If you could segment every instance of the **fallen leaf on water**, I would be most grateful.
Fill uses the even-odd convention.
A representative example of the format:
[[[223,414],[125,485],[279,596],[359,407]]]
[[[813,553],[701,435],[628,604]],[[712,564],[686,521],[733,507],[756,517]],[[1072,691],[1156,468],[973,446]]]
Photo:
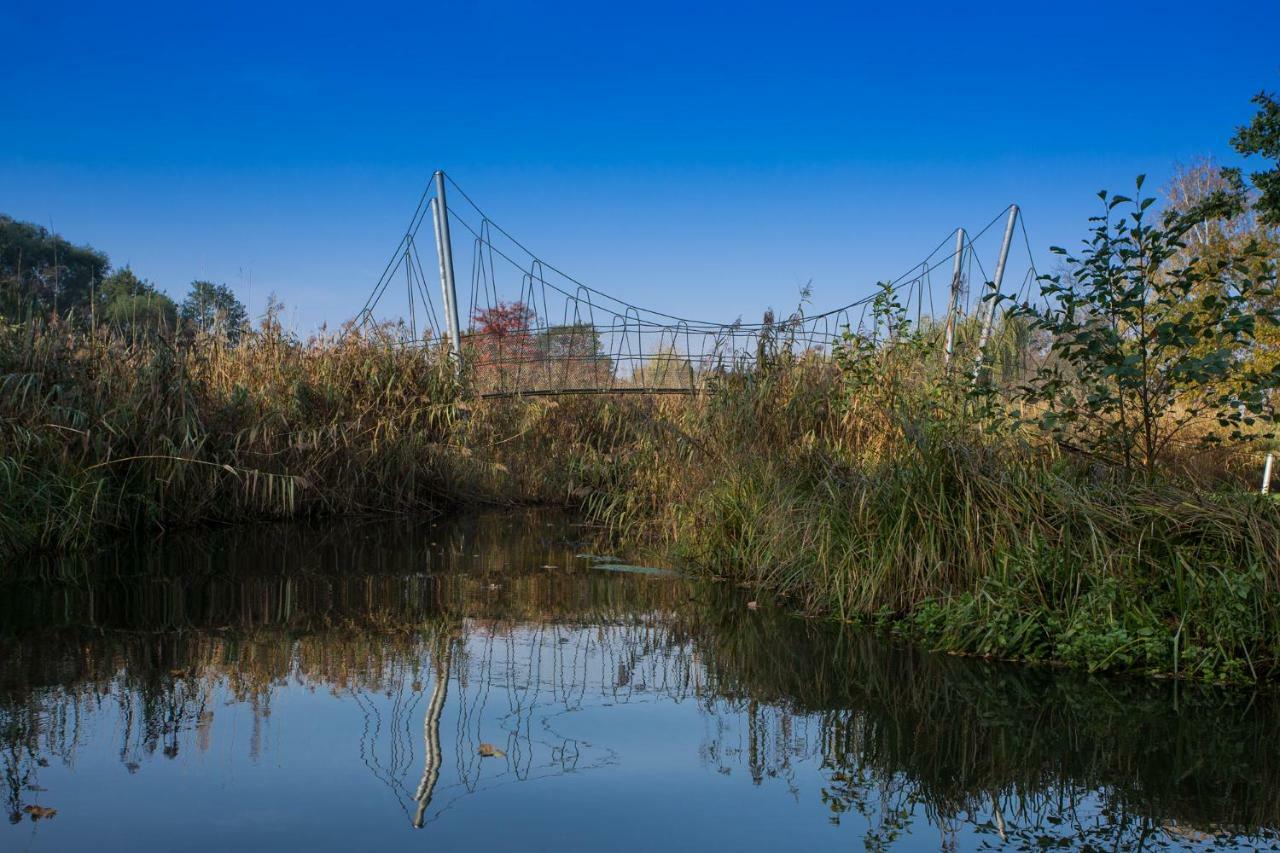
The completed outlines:
[[[478,750],[478,754],[483,757],[505,757],[505,752],[498,748],[492,744],[486,742],[479,745]]]
[[[37,821],[43,819],[50,819],[57,814],[57,809],[34,805],[28,805],[23,808],[24,812],[30,815],[33,821]]]

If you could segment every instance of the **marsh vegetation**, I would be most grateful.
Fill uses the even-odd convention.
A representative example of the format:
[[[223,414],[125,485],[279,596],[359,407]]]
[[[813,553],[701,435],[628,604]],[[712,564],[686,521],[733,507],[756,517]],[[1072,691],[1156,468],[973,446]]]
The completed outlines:
[[[1203,162],[1180,172],[1160,206],[1139,184],[1133,198],[1103,193],[1085,241],[1022,303],[998,293],[989,337],[975,322],[909,317],[888,286],[876,298],[874,332],[849,329],[821,349],[786,346],[785,335],[764,336],[749,365],[696,374],[672,352],[668,368],[698,385],[695,396],[481,399],[475,391],[496,382],[485,347],[519,348],[531,361],[595,371],[604,359],[592,330],[525,340],[528,307],[506,304],[499,315],[477,317],[458,373],[443,340],[417,345],[402,325],[350,327],[301,339],[282,327],[274,306],[253,328],[217,286],[196,282],[183,308],[141,311],[154,288],[118,270],[98,289],[106,256],[56,243],[42,255],[20,223],[4,220],[6,319],[0,319],[0,559],[79,549],[129,532],[238,521],[442,511],[459,506],[532,503],[574,506],[615,541],[660,552],[697,574],[724,579],[806,614],[879,624],[948,651],[1236,682],[1270,680],[1280,666],[1280,509],[1257,489],[1264,455],[1274,447],[1275,389],[1280,382],[1277,210],[1264,172],[1250,188],[1237,173]],[[1243,149],[1269,156],[1252,135],[1274,131],[1275,102],[1263,97],[1258,121],[1238,136]]]

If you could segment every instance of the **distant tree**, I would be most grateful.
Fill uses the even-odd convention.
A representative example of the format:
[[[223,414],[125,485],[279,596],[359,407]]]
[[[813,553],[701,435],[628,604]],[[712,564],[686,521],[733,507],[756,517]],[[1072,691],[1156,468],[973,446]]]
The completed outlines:
[[[1270,224],[1262,220],[1256,202],[1259,193],[1244,188],[1229,172],[1205,157],[1186,166],[1179,165],[1164,192],[1169,209],[1188,220],[1188,228],[1176,250],[1175,260],[1203,274],[1192,289],[1191,298],[1197,301],[1210,294],[1220,297],[1236,289],[1236,279],[1242,274],[1223,262],[1233,259],[1244,266],[1243,277],[1256,281],[1264,281],[1273,274],[1280,259],[1280,223]],[[1243,358],[1250,367],[1267,370],[1280,362],[1280,327],[1262,322],[1257,327],[1252,345]],[[1280,308],[1280,298],[1273,290],[1253,288],[1251,308],[1259,315]],[[1201,342],[1194,348],[1204,353],[1209,345]],[[1218,269],[1224,270],[1220,276],[1213,273]]]
[[[539,354],[553,369],[553,380],[568,386],[592,386],[608,381],[612,372],[612,361],[606,353],[598,330],[589,322],[550,326],[539,335],[537,343]]]
[[[1259,194],[1255,206],[1261,220],[1267,224],[1280,225],[1280,103],[1273,94],[1261,92],[1251,100],[1261,108],[1249,124],[1239,128],[1231,141],[1234,148],[1245,157],[1257,155],[1263,159],[1272,161],[1269,168],[1251,173],[1249,177]],[[1240,182],[1239,170],[1227,170],[1227,175],[1236,182]]]
[[[693,388],[695,381],[695,374],[691,362],[674,346],[662,346],[633,372],[633,378],[638,384],[662,388]]]
[[[1231,170],[1222,168],[1213,158],[1201,157],[1188,164],[1175,163],[1173,175],[1163,191],[1168,208],[1181,215],[1193,217],[1183,240],[1185,245],[1178,255],[1183,258],[1205,255],[1259,233],[1261,229],[1256,216],[1249,206],[1249,195],[1232,176]]]
[[[545,357],[556,360],[592,361],[604,357],[604,349],[598,330],[590,324],[584,323],[551,326],[539,335],[539,348]]]
[[[231,343],[237,342],[248,326],[248,314],[246,308],[226,285],[202,280],[192,281],[191,289],[179,307],[179,316],[183,324],[190,330],[210,334],[224,335]]]
[[[481,358],[486,361],[501,360],[531,360],[537,356],[537,346],[533,333],[537,318],[534,309],[518,301],[509,303],[501,302],[490,308],[477,310],[472,318],[472,333],[475,344],[481,348]]]
[[[506,387],[528,373],[532,366],[530,362],[538,360],[538,342],[533,331],[537,319],[535,311],[522,301],[507,303],[503,301],[492,307],[475,311],[469,335],[465,342],[464,361],[472,366],[474,380],[482,387],[495,388]]]
[[[0,214],[0,311],[16,316],[33,312],[47,315],[55,312],[64,316],[73,312],[87,314],[94,287],[104,278],[110,266],[107,255],[87,246],[76,246],[41,226]]]
[[[149,282],[139,277],[127,266],[104,278],[98,293],[98,322],[130,335],[141,333],[163,333],[176,329],[177,307],[171,298],[160,292]]]

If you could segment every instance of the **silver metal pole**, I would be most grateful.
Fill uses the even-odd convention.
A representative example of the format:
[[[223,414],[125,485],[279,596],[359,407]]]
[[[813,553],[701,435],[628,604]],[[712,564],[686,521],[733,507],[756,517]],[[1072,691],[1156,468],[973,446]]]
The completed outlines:
[[[436,199],[432,198],[428,204],[432,221],[435,244],[437,251],[438,268],[441,286],[442,302],[444,308],[445,326],[444,333],[449,336],[451,325],[451,318],[448,278],[445,268],[445,258],[442,246],[442,240]]]
[[[412,266],[412,259],[409,245],[406,245],[403,259],[406,271],[406,281],[408,301],[408,309],[410,325],[410,338],[416,345],[417,339],[415,302],[413,289]]]
[[[985,358],[985,351],[994,323],[996,299],[1000,292],[1015,225],[1019,212],[1018,205],[1011,205],[995,274],[991,284],[990,292],[991,298],[988,303],[979,340],[973,380],[978,382]]]
[[[966,234],[964,228],[958,228],[953,266],[953,274],[945,324],[945,335],[944,366],[949,366],[953,354],[954,336],[959,293],[961,285],[962,265],[965,238]]]
[[[1273,466],[1274,453],[1268,453],[1266,457],[1261,488],[1261,494],[1266,495],[1270,492],[1270,484]]]
[[[432,210],[440,269],[441,281],[451,351],[459,366],[461,362],[460,333],[460,325],[457,304],[456,291],[444,177],[444,173],[438,169],[435,174],[435,197],[432,201]]]

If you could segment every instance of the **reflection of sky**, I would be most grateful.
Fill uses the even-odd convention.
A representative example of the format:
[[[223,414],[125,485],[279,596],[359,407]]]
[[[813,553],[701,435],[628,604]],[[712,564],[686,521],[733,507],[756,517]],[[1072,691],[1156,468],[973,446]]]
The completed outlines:
[[[824,817],[816,740],[760,743],[758,751],[781,765],[781,753],[799,749],[789,778],[766,778],[762,787],[751,784],[749,727],[744,712],[698,696],[703,675],[693,670],[687,646],[646,655],[635,641],[653,629],[526,629],[497,637],[478,630],[457,648],[441,728],[444,764],[422,834],[442,848],[613,849],[713,849],[722,844],[772,848],[803,837],[826,842],[841,835]],[[120,758],[121,712],[110,700],[87,714],[73,759],[39,770],[39,785],[48,791],[29,796],[58,808],[58,816],[35,827],[36,847],[156,849],[289,846],[301,849],[378,848],[424,842],[410,826],[415,789],[422,773],[423,711],[434,686],[429,675],[391,674],[387,689],[352,692],[292,681],[272,688],[268,713],[258,717],[221,683],[208,698],[213,722],[202,736],[188,720],[175,758],[130,752],[140,766],[132,775]],[[480,742],[493,743],[506,756],[484,759],[476,753]],[[27,836],[33,826],[25,821],[3,832],[11,838]],[[806,732],[811,721],[799,719],[792,726]]]
[[[137,551],[122,547],[101,554],[87,584],[0,586],[0,793],[59,811],[52,820],[0,825],[0,849],[388,849],[433,843],[439,849],[672,850],[858,848],[863,839],[900,838],[910,849],[935,849],[953,833],[961,850],[1006,833],[1012,843],[1036,844],[1041,833],[1112,849],[1147,831],[1167,840],[1166,815],[1194,822],[1190,833],[1232,820],[1248,827],[1277,825],[1272,742],[1277,708],[1272,700],[1132,679],[1110,679],[931,655],[863,631],[747,607],[737,592],[634,571],[600,571],[581,555],[587,544],[555,514],[503,513],[436,523],[323,522],[176,535]],[[505,754],[482,758],[481,743]],[[424,826],[415,830],[420,791]]]
[[[30,800],[59,809],[56,818],[0,828],[0,839],[35,849],[387,849],[431,843],[437,849],[623,850],[856,848],[861,838],[904,838],[908,849],[935,849],[948,839],[969,850],[981,836],[994,842],[1003,826],[1094,827],[1107,839],[1110,820],[1087,790],[1074,790],[1074,816],[1046,797],[998,818],[989,811],[938,818],[905,781],[823,764],[823,728],[819,718],[749,701],[730,701],[715,695],[688,644],[670,643],[659,623],[580,627],[528,626],[493,634],[472,621],[446,653],[452,667],[439,727],[442,764],[422,830],[411,828],[426,749],[423,717],[435,689],[433,652],[388,664],[356,690],[309,681],[296,673],[260,694],[236,698],[225,680],[193,699],[177,726],[175,757],[121,745],[136,722],[120,703],[120,682],[76,720],[75,747],[37,772]],[[823,796],[842,787],[854,793],[835,811]],[[504,756],[480,757],[480,743],[493,744]]]

